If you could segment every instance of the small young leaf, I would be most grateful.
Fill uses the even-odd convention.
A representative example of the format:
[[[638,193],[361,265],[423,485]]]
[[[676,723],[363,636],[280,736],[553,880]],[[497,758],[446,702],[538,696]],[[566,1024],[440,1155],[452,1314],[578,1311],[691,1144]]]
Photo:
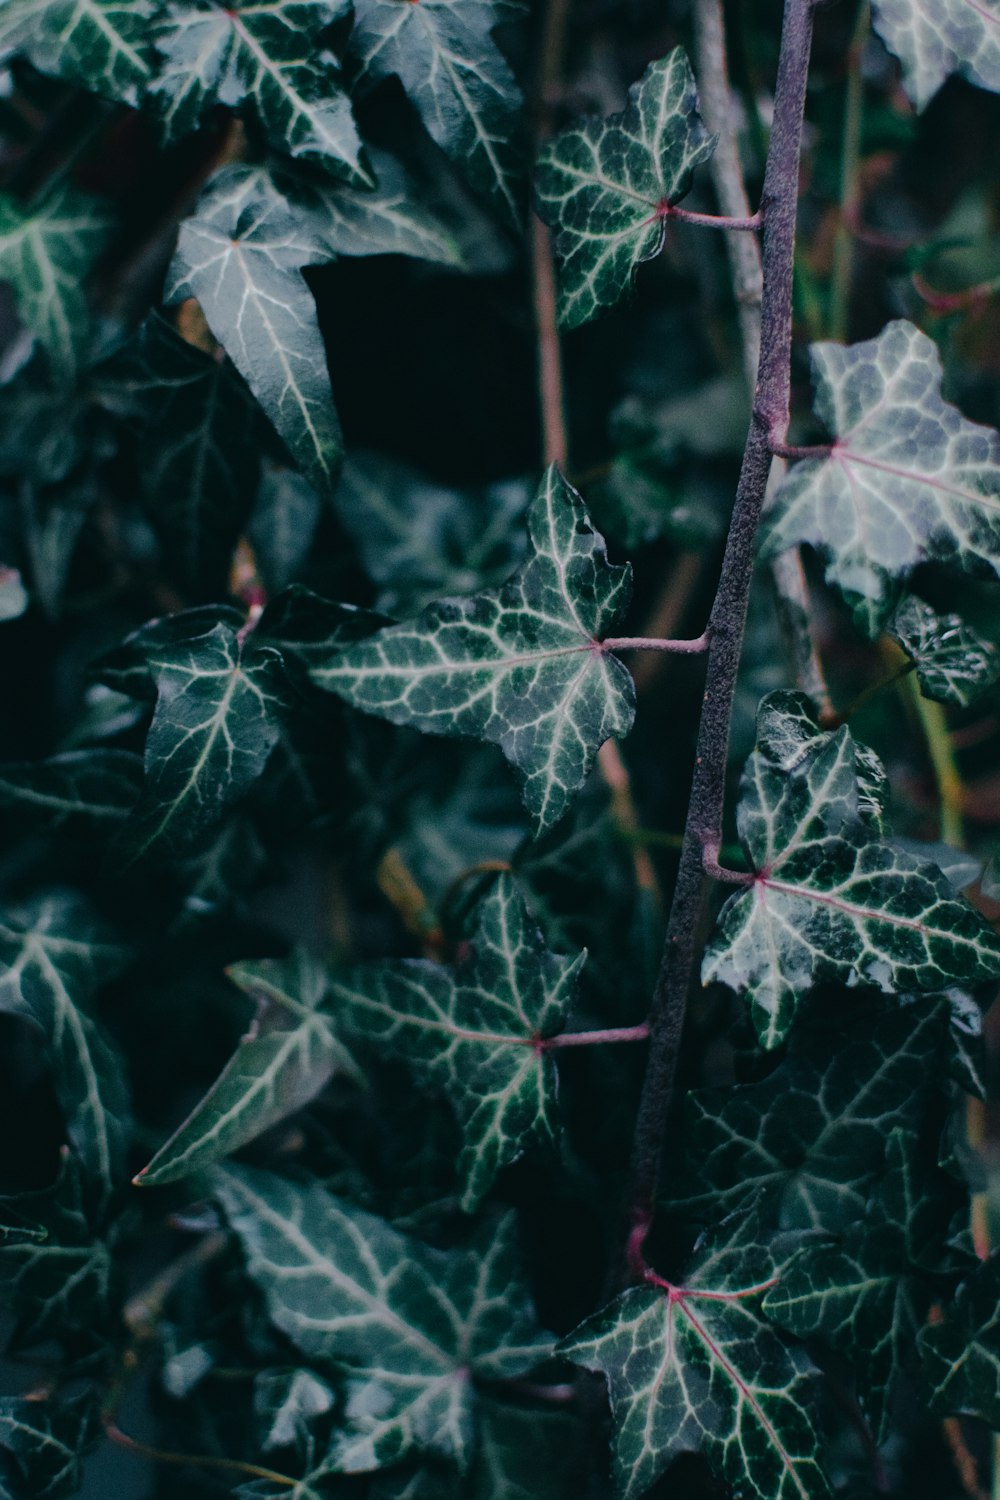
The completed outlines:
[[[345,650],[329,664],[312,666],[312,680],[363,710],[432,733],[475,736],[499,744],[521,779],[524,799],[540,831],[556,823],[583,784],[604,739],[627,735],[634,715],[634,689],[626,668],[599,645],[623,614],[631,592],[631,569],[609,565],[603,540],[592,528],[580,498],[553,466],[546,474],[527,517],[533,555],[502,587],[467,597],[438,601],[413,621],[387,628],[366,643]]]
[[[749,994],[759,1037],[764,1047],[776,1047],[789,1031],[802,992],[823,980],[873,984],[885,991],[932,990],[958,982],[990,979],[1000,973],[1000,939],[973,907],[955,895],[948,880],[935,866],[921,861],[866,829],[859,810],[857,764],[853,739],[846,727],[828,736],[791,769],[781,765],[768,729],[776,720],[765,699],[758,728],[758,748],[747,762],[736,821],[754,876],[751,888],[728,899],[720,915],[718,930],[706,952],[702,972],[705,983],[717,980]],[[778,745],[786,743],[780,727]]]
[[[209,0],[171,0],[159,17],[155,31],[155,44],[161,60],[149,95],[160,107],[168,139],[196,129],[209,109],[218,103],[235,109],[249,104],[272,146],[293,156],[314,160],[351,182],[372,186],[348,96],[340,86],[334,60],[317,45],[320,32],[350,13],[349,0],[259,0],[228,9]]]
[[[818,1461],[818,1443],[811,1420],[810,1366],[803,1353],[784,1344],[760,1315],[761,1298],[775,1282],[776,1267],[759,1239],[759,1224],[750,1216],[740,1222],[724,1221],[713,1238],[700,1241],[682,1287],[662,1282],[631,1288],[563,1340],[558,1350],[575,1363],[606,1375],[614,1423],[613,1470],[618,1494],[625,1500],[642,1495],[681,1452],[702,1452],[718,1475],[732,1486],[775,1500],[816,1500],[830,1493]]]
[[[886,629],[914,661],[921,692],[927,698],[966,707],[1000,678],[1000,654],[992,643],[985,640],[954,614],[939,616],[932,608],[913,596],[908,596],[897,609]]]
[[[358,1067],[321,1008],[328,988],[325,967],[300,950],[284,961],[264,960],[232,965],[227,975],[258,1004],[258,1014],[219,1078],[190,1115],[135,1179],[137,1185],[155,1186],[181,1178],[217,1162],[299,1108],[318,1093],[335,1073],[359,1079]]]
[[[717,138],[706,131],[697,112],[697,91],[690,65],[683,48],[676,48],[665,58],[652,64],[631,90],[625,111],[606,120],[590,120],[561,133],[541,152],[536,173],[536,189],[541,216],[556,230],[555,249],[562,261],[559,284],[559,314],[562,325],[573,328],[589,320],[603,307],[615,305],[628,290],[637,265],[658,255],[663,243],[668,210],[689,192],[693,170],[712,156]]]
[[[940,396],[941,365],[935,344],[909,322],[897,319],[872,340],[850,346],[822,343],[811,346],[816,385],[815,410],[834,437],[828,456],[806,459],[794,465],[776,493],[765,531],[763,553],[766,558],[803,542],[815,547],[825,561],[827,578],[845,594],[861,624],[874,632],[886,625],[901,585],[920,562],[936,561],[979,577],[1000,576],[1000,437],[992,429],[969,422]]]
[[[341,1008],[346,1025],[395,1053],[446,1091],[463,1128],[464,1142],[457,1168],[463,1183],[462,1207],[470,1212],[489,1189],[498,1171],[536,1144],[554,1141],[558,1128],[555,1066],[539,1043],[563,1025],[586,954],[567,959],[548,953],[511,876],[504,874],[480,906],[470,956],[450,972],[440,965],[416,959],[364,966],[330,985],[331,1003]]]
[[[272,1321],[310,1359],[352,1374],[347,1414],[351,1430],[341,1436],[324,1464],[327,1472],[366,1470],[397,1462],[413,1448],[441,1453],[466,1468],[473,1456],[477,1378],[491,1383],[525,1373],[551,1353],[551,1339],[539,1330],[520,1279],[511,1218],[491,1226],[483,1245],[446,1253],[430,1250],[377,1218],[333,1197],[315,1183],[298,1185],[268,1172],[229,1168],[216,1170],[216,1195],[246,1254],[248,1273],[264,1294]]]
[[[103,96],[134,106],[138,104],[152,73],[150,22],[156,11],[154,0],[8,0],[0,9],[0,59],[6,61],[12,54],[23,53],[41,72],[54,74]]]
[[[951,73],[958,73],[983,88],[1000,93],[1000,13],[994,0],[873,0],[873,25],[889,49],[901,60],[907,93],[918,110],[923,109]]]
[[[356,0],[350,51],[361,79],[374,83],[396,74],[432,137],[467,176],[472,185],[489,196],[512,225],[521,220],[520,187],[522,165],[515,138],[522,101],[520,91],[491,34],[507,12],[516,14],[521,8],[504,0],[420,0],[419,5],[400,5],[397,0]]]
[[[30,208],[9,197],[0,198],[0,279],[12,285],[21,320],[45,351],[52,376],[62,386],[72,386],[90,336],[90,316],[83,283],[110,236],[114,220],[103,203],[68,186],[58,186]]]
[[[97,1399],[92,1391],[38,1399],[0,1398],[0,1492],[11,1500],[59,1500],[76,1492],[82,1481],[81,1459],[97,1442],[100,1431]]]
[[[930,1407],[941,1417],[955,1414],[973,1416],[1000,1430],[1000,1254],[994,1253],[961,1284],[952,1303],[946,1307],[942,1319],[923,1329],[917,1340]]]

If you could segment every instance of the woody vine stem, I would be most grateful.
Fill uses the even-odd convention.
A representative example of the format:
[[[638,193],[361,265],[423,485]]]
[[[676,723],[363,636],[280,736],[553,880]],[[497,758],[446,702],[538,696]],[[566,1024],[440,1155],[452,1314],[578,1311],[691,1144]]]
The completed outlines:
[[[702,921],[705,879],[721,842],[730,723],[754,564],[755,543],[774,450],[785,441],[789,419],[794,251],[800,150],[812,27],[812,0],[786,0],[772,126],[761,200],[763,278],[760,354],[749,430],[718,585],[709,620],[706,677],[688,812],[662,959],[650,1012],[650,1048],[634,1136],[629,1189],[629,1259],[632,1272],[641,1262],[641,1244],[652,1213],[664,1132],[671,1109],[681,1039]]]

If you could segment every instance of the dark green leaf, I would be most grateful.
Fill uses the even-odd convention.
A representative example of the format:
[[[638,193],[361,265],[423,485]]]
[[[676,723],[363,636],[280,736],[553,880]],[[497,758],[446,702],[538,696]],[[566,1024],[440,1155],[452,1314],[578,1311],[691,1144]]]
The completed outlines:
[[[7,0],[0,10],[0,55],[5,60],[15,53],[24,53],[40,71],[55,74],[99,94],[136,106],[152,74],[150,23],[156,8],[153,0]]]
[[[0,1398],[0,1463],[0,1494],[7,1500],[55,1500],[76,1493],[82,1481],[81,1458],[96,1445],[100,1429],[96,1396],[90,1391],[75,1395],[38,1399]]]
[[[974,1416],[1000,1430],[1000,1255],[994,1253],[963,1282],[940,1320],[923,1329],[917,1341],[931,1410],[941,1416],[956,1414]]]
[[[560,258],[559,317],[565,327],[575,327],[589,320],[603,307],[614,305],[628,290],[637,265],[656,256],[662,248],[669,208],[689,192],[693,170],[712,156],[717,138],[706,132],[698,114],[695,81],[685,51],[677,47],[665,58],[651,64],[637,84],[632,86],[625,111],[606,120],[589,120],[562,133],[540,154],[535,186],[541,214],[556,231],[555,248]]]
[[[359,1079],[358,1067],[321,1008],[327,989],[326,969],[301,949],[285,961],[263,960],[232,965],[227,971],[230,978],[256,1002],[258,1009],[252,1025],[211,1090],[135,1179],[137,1185],[154,1186],[181,1178],[210,1165],[239,1148],[313,1098],[335,1073]]]
[[[764,540],[765,557],[804,542],[816,548],[826,563],[826,577],[844,593],[864,627],[878,630],[889,619],[900,587],[919,563],[936,561],[977,576],[1000,576],[1000,438],[991,429],[969,422],[940,396],[941,366],[935,343],[911,324],[898,319],[873,340],[849,346],[823,342],[812,347],[817,413],[834,438],[828,457],[808,458],[792,467],[775,496]]]
[[[555,1066],[541,1042],[564,1026],[585,954],[567,960],[548,953],[511,876],[502,875],[479,908],[469,956],[452,971],[423,960],[409,960],[360,967],[345,980],[330,983],[331,1002],[342,1010],[345,1025],[378,1043],[444,1089],[454,1107],[465,1137],[457,1168],[463,1183],[462,1206],[471,1211],[490,1187],[498,1171],[537,1144],[554,1141],[558,1131]]]
[[[139,796],[142,774],[141,758],[129,752],[100,748],[70,752],[41,761],[0,766],[0,808],[15,825],[34,829],[42,825],[50,838],[59,833],[74,840],[106,839],[114,836],[127,820]]]
[[[993,0],[886,0],[873,0],[873,25],[889,49],[901,60],[906,90],[917,109],[923,109],[950,74],[957,73],[985,89],[1000,93],[1000,17]]]
[[[365,711],[429,732],[476,736],[499,744],[522,781],[524,800],[541,831],[558,821],[583,783],[603,740],[628,734],[634,713],[634,689],[625,667],[598,644],[620,619],[630,597],[631,569],[608,565],[603,539],[592,529],[581,499],[553,467],[547,472],[527,518],[533,555],[501,588],[433,604],[412,622],[390,627],[367,642],[344,651],[329,664],[312,666],[312,680]]]
[[[992,643],[985,640],[953,614],[939,616],[932,608],[913,596],[908,596],[897,609],[887,628],[888,632],[914,661],[921,692],[927,698],[966,707],[1000,677],[1000,654]]]
[[[264,579],[270,591],[278,593],[294,581],[308,555],[322,511],[322,503],[318,494],[300,474],[285,466],[265,462],[248,528],[248,534]]]
[[[626,1500],[643,1494],[681,1452],[702,1452],[720,1477],[737,1489],[773,1500],[809,1500],[829,1493],[818,1459],[818,1444],[811,1417],[810,1365],[801,1352],[785,1345],[760,1315],[761,1299],[775,1281],[775,1265],[759,1239],[759,1224],[752,1218],[724,1222],[715,1236],[700,1243],[681,1286],[661,1281],[632,1288],[574,1331],[558,1348],[570,1360],[607,1377],[614,1426],[613,1468],[617,1492]]]

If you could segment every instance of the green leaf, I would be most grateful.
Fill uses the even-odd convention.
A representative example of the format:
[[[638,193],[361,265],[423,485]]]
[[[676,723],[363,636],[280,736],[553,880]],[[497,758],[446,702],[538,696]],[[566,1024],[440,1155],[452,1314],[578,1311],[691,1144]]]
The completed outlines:
[[[4,1397],[0,1401],[0,1495],[6,1500],[56,1500],[75,1493],[82,1482],[81,1458],[96,1445],[100,1431],[97,1402],[94,1392],[87,1391],[71,1396],[50,1397],[43,1399]]]
[[[53,1082],[73,1146],[105,1198],[121,1185],[127,1140],[128,1090],[119,1054],[87,1008],[99,987],[123,968],[127,954],[116,935],[81,896],[59,891],[35,895],[20,908],[9,908],[0,915],[0,1010],[29,1017],[41,1030],[52,1067]]]
[[[617,1493],[626,1500],[643,1494],[681,1452],[701,1452],[721,1479],[740,1490],[773,1500],[807,1500],[830,1493],[818,1462],[818,1444],[812,1423],[811,1367],[801,1351],[786,1346],[760,1315],[761,1299],[775,1281],[775,1265],[759,1239],[759,1224],[751,1217],[724,1221],[713,1238],[700,1241],[682,1286],[661,1280],[630,1289],[564,1339],[558,1350],[575,1363],[606,1375],[614,1425],[613,1470]]]
[[[501,0],[420,0],[420,4],[402,5],[396,0],[357,0],[349,50],[361,79],[373,83],[393,75],[397,76],[431,136],[477,189],[488,195],[512,225],[521,223],[520,185],[522,162],[516,139],[522,100],[516,81],[490,34],[507,13],[517,14],[521,8]]]
[[[908,322],[897,319],[872,340],[850,346],[822,343],[811,346],[816,388],[815,410],[834,438],[828,457],[807,458],[792,467],[775,496],[766,527],[762,553],[766,558],[804,542],[816,548],[826,564],[826,578],[843,592],[861,623],[873,631],[885,626],[902,584],[919,564],[934,561],[981,578],[1000,575],[1000,437],[991,429],[969,422],[940,396],[941,366],[935,343]]]
[[[505,873],[479,907],[469,956],[453,970],[419,959],[358,967],[346,980],[330,982],[331,1004],[342,1008],[344,1024],[393,1053],[445,1091],[457,1115],[465,1137],[457,1168],[463,1183],[462,1207],[470,1212],[492,1185],[498,1171],[538,1144],[555,1142],[558,1131],[555,1066],[541,1043],[563,1027],[586,954],[563,959],[548,952],[511,877]]]
[[[821,1229],[837,1235],[864,1217],[873,1185],[883,1170],[888,1137],[896,1127],[915,1135],[928,1107],[928,1098],[941,1081],[940,1058],[949,1015],[938,999],[921,999],[901,1008],[860,999],[834,1018],[812,1012],[799,1022],[792,1034],[784,1060],[762,1082],[698,1091],[688,1096],[683,1203],[705,1218],[732,1212],[757,1199],[776,1226],[785,1229]]]
[[[621,618],[631,591],[631,569],[609,565],[603,540],[592,528],[580,498],[553,466],[545,475],[527,518],[533,553],[501,588],[433,604],[413,621],[391,627],[312,670],[313,681],[367,712],[432,733],[475,736],[499,744],[521,779],[524,799],[540,831],[556,823],[583,784],[604,739],[627,735],[634,715],[634,689],[625,667],[598,644]]]
[[[22,53],[42,72],[55,74],[99,94],[133,106],[138,103],[151,75],[150,21],[157,9],[152,0],[7,0],[0,10],[0,57],[5,61],[14,53]]]
[[[350,1430],[339,1438],[325,1464],[326,1472],[367,1470],[400,1461],[413,1448],[441,1453],[466,1468],[473,1452],[477,1381],[507,1380],[527,1372],[551,1352],[551,1340],[538,1329],[519,1275],[512,1217],[490,1225],[479,1243],[463,1251],[434,1252],[377,1218],[331,1196],[316,1183],[296,1184],[269,1173],[229,1167],[217,1170],[216,1194],[247,1258],[247,1272],[264,1294],[272,1322],[311,1360],[351,1374],[346,1415]]]
[[[11,197],[0,197],[0,280],[11,284],[21,321],[45,351],[52,376],[62,386],[71,386],[85,354],[92,325],[84,285],[88,274],[110,238],[114,219],[103,202],[66,185],[56,187],[29,208]]]
[[[461,594],[501,583],[522,560],[528,547],[521,523],[531,495],[526,483],[512,479],[468,490],[457,490],[431,481],[400,461],[372,453],[354,455],[346,464],[336,495],[336,511],[357,545],[367,574],[379,586],[378,607],[398,616],[415,613],[444,595]]]
[[[246,792],[263,771],[278,738],[290,691],[280,650],[253,632],[244,638],[227,611],[219,611],[216,623],[202,622],[205,612],[191,612],[188,633],[162,643],[157,625],[133,638],[156,685],[157,703],[145,745],[145,787],[136,815],[135,844],[139,853],[159,844],[174,850],[189,848],[205,837],[219,821],[226,808]],[[184,616],[174,616],[174,630],[179,633]]]
[[[385,151],[371,150],[369,154],[378,182],[363,192],[332,181],[322,182],[282,170],[275,173],[277,183],[299,210],[312,216],[316,231],[334,254],[352,257],[391,254],[399,254],[458,268],[468,261],[451,228],[428,206],[426,186],[413,180],[400,161]]]
[[[142,759],[131,752],[100,748],[67,752],[42,761],[0,765],[0,809],[17,826],[34,829],[43,824],[47,836],[62,835],[75,841],[106,840],[115,836],[130,816],[139,795],[142,775]]]
[[[930,1408],[941,1417],[953,1414],[973,1416],[1000,1430],[1000,1254],[994,1253],[961,1284],[952,1302],[944,1308],[943,1318],[920,1331],[918,1347]]]
[[[781,762],[785,734],[767,699],[758,726],[758,747],[747,762],[736,820],[753,876],[752,886],[727,900],[703,964],[703,982],[720,981],[750,996],[757,1033],[764,1047],[778,1046],[790,1028],[801,994],[811,986],[826,980],[875,985],[884,991],[933,990],[958,982],[990,979],[1000,972],[1000,939],[977,911],[956,894],[941,871],[872,833],[860,815],[855,744],[846,727],[823,738],[791,768]]]
[[[325,968],[301,949],[287,959],[246,962],[228,967],[228,976],[257,1003],[257,1013],[250,1028],[211,1090],[135,1179],[136,1185],[153,1186],[179,1179],[215,1163],[301,1107],[318,1093],[335,1073],[360,1081],[358,1067],[321,1008],[328,988]]]
[[[297,214],[263,169],[236,165],[219,172],[200,199],[194,216],[182,222],[176,253],[168,274],[164,298],[171,303],[195,296],[209,324],[310,483],[321,494],[332,493],[342,454],[341,436],[314,302],[301,268],[333,258],[311,219]]]
[[[717,138],[706,131],[697,112],[697,91],[688,58],[682,48],[675,48],[667,57],[651,64],[637,84],[631,87],[625,111],[606,120],[591,119],[560,133],[541,153],[536,171],[536,190],[540,213],[556,232],[555,249],[562,262],[559,283],[559,319],[565,327],[575,327],[591,319],[601,308],[614,305],[626,294],[637,266],[661,252],[669,209],[689,192],[693,170],[712,156]]]
[[[322,512],[322,503],[318,494],[306,480],[293,469],[265,461],[247,530],[264,580],[270,592],[277,593],[293,582],[308,556]]]
[[[271,146],[292,156],[313,160],[350,181],[372,186],[348,96],[341,86],[333,57],[318,45],[319,33],[351,12],[349,0],[257,0],[228,9],[209,0],[172,0],[160,14],[154,36],[161,63],[148,95],[159,105],[168,139],[196,129],[213,106],[250,107]]]
[[[886,629],[914,661],[921,693],[927,698],[966,707],[1000,678],[1000,654],[995,646],[969,627],[955,614],[940,616],[929,606],[913,596],[908,596],[896,610]]]
[[[260,1430],[260,1445],[265,1452],[286,1447],[299,1446],[308,1438],[310,1426],[314,1419],[331,1410],[336,1400],[335,1394],[328,1384],[310,1370],[302,1368],[263,1370],[254,1379],[254,1414]]]
[[[141,455],[140,475],[144,500],[164,551],[169,575],[187,595],[209,598],[224,590],[235,546],[246,521],[259,471],[257,406],[227,360],[209,355],[187,343],[164,319],[154,314],[146,321],[135,342],[117,362],[117,384],[125,399],[133,399],[142,414],[139,436]]]
[[[924,108],[950,74],[957,73],[982,88],[1000,93],[1000,14],[994,0],[873,0],[873,25],[889,50],[901,60],[906,91],[918,110]]]
[[[896,1128],[888,1139],[883,1183],[864,1220],[849,1229],[840,1245],[807,1246],[798,1251],[764,1301],[764,1312],[781,1327],[802,1338],[817,1338],[844,1354],[857,1372],[863,1399],[878,1441],[884,1441],[889,1429],[890,1403],[901,1376],[913,1363],[916,1340],[934,1296],[934,1286],[927,1273],[935,1241],[948,1225],[949,1217],[939,1185],[920,1172],[912,1139]]]

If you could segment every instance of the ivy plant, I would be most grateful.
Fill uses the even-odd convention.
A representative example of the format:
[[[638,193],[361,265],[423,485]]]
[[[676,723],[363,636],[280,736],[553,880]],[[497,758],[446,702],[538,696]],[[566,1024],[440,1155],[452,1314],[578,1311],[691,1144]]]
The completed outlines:
[[[571,9],[564,0],[0,0],[0,886],[0,1305],[3,1309],[0,1498],[144,1500],[657,1500],[951,1500],[997,1492],[1000,1348],[995,999],[1000,978],[1000,625],[1000,256],[995,243],[1000,14],[995,0],[774,0],[725,15],[720,0]]]

